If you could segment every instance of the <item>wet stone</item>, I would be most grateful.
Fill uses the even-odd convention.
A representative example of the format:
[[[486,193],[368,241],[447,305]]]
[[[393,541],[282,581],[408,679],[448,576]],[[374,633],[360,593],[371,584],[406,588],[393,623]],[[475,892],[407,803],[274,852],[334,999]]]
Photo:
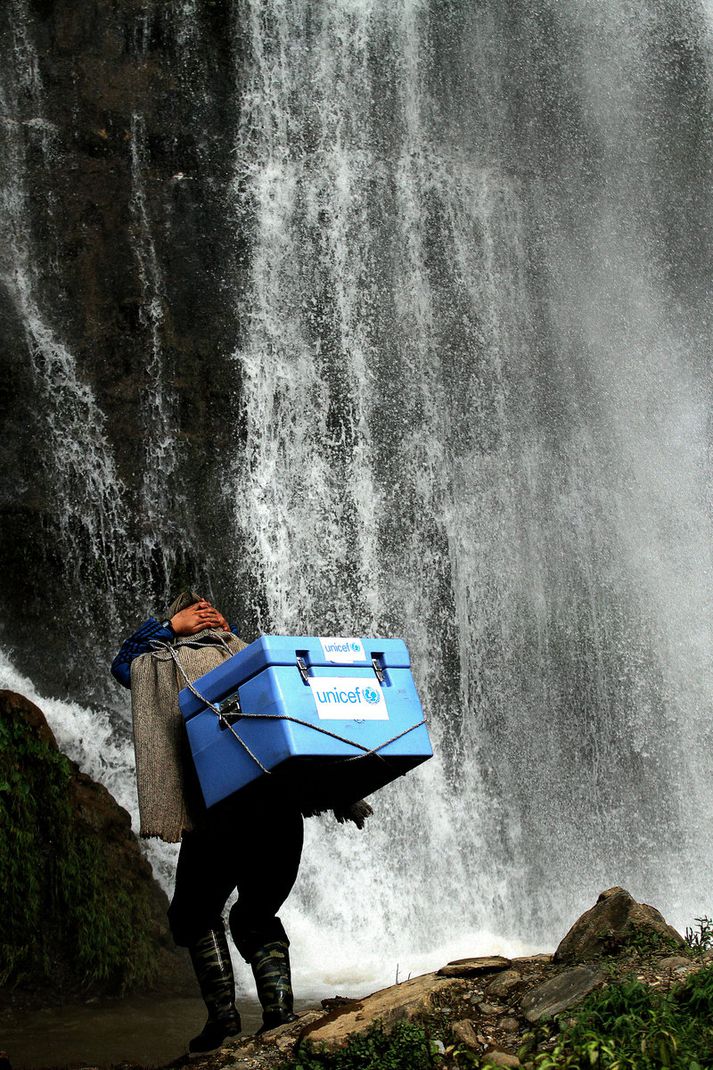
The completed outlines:
[[[478,1005],[479,1012],[485,1015],[496,1015],[503,1014],[505,1010],[505,1007],[487,1002],[483,1002]]]
[[[487,995],[506,1000],[521,986],[522,981],[522,977],[520,973],[513,969],[508,969],[496,976],[486,989]]]
[[[499,1028],[506,1032],[511,1033],[517,1032],[520,1027],[520,1022],[515,1017],[504,1017],[499,1023]]]
[[[459,1043],[463,1044],[467,1047],[473,1049],[479,1048],[483,1042],[479,1037],[475,1030],[471,1021],[467,1019],[454,1023],[452,1030],[454,1036]]]
[[[457,977],[470,977],[494,972],[507,969],[511,964],[511,960],[500,956],[489,956],[454,960],[443,967],[438,971],[438,975],[452,978]]]
[[[659,970],[680,972],[687,971],[694,967],[694,963],[689,959],[682,956],[673,955],[660,960],[657,965]]]
[[[526,1018],[533,1023],[560,1013],[569,1007],[579,1002],[605,979],[603,971],[591,967],[581,966],[570,969],[527,992],[521,1001],[522,1010]]]
[[[487,1053],[483,1058],[484,1064],[509,1068],[515,1068],[520,1067],[521,1063],[518,1057],[509,1053],[495,1050]]]

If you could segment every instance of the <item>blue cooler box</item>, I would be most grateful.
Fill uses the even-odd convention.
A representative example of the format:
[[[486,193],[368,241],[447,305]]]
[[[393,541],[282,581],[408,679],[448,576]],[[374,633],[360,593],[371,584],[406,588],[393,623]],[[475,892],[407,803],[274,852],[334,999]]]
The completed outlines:
[[[187,687],[180,692],[179,701],[201,790],[209,807],[238,792],[268,780],[266,770],[307,809],[338,808],[364,797],[432,756],[432,749],[410,668],[409,652],[402,640],[330,637],[263,636],[194,682],[195,693]]]

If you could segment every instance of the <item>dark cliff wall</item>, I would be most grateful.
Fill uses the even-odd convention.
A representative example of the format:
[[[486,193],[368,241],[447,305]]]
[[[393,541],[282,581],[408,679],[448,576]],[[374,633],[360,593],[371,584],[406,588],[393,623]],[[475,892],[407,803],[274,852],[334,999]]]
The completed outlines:
[[[78,5],[67,0],[13,0],[0,10],[0,53],[3,65],[1,190],[11,208],[2,268],[9,285],[0,288],[0,396],[5,428],[0,447],[0,554],[5,566],[1,606],[23,667],[57,683],[81,678],[80,665],[62,658],[63,668],[33,654],[31,636],[38,623],[65,626],[67,598],[81,601],[96,642],[109,646],[152,598],[159,599],[184,579],[210,580],[219,596],[227,561],[219,546],[229,502],[205,488],[217,487],[234,432],[238,369],[231,359],[236,333],[235,294],[238,256],[229,195],[235,146],[236,36],[231,5],[211,2],[170,4],[107,0]],[[62,456],[62,437],[78,451],[95,451],[92,487],[73,477],[73,459]],[[117,468],[107,473],[101,439]],[[81,394],[89,389],[94,406]],[[106,530],[97,533],[97,516]]]
[[[29,992],[41,992],[53,1000],[84,994],[140,990],[159,985],[166,989],[184,991],[192,982],[187,956],[173,947],[166,920],[167,899],[154,880],[132,833],[129,816],[108,793],[61,754],[41,711],[24,697],[8,691],[0,691],[0,883],[3,905],[3,931],[0,941],[0,1003]]]

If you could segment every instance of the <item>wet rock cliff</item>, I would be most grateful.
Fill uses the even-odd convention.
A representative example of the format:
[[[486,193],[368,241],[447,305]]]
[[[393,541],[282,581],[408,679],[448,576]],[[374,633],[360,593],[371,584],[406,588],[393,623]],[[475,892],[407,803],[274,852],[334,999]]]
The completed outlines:
[[[14,1001],[24,1004],[161,988],[165,991],[193,991],[191,970],[185,953],[174,948],[166,922],[167,902],[131,831],[130,818],[105,789],[83,773],[61,753],[40,709],[19,694],[0,690],[0,888],[3,905],[3,930],[0,939],[0,1005]]]
[[[7,566],[0,608],[18,618],[12,630],[28,669],[45,679],[62,675],[57,664],[32,654],[31,628],[60,618],[68,597],[92,597],[91,625],[99,642],[116,633],[116,620],[134,620],[152,593],[209,573],[209,548],[224,523],[225,502],[214,491],[234,439],[237,369],[230,356],[235,340],[235,289],[241,252],[236,245],[229,196],[235,133],[231,123],[240,37],[234,33],[232,6],[221,2],[170,4],[107,0],[79,6],[66,0],[13,0],[0,10],[0,197],[3,203],[0,303],[0,403],[5,421],[0,454],[0,553]],[[65,679],[82,676],[82,662],[69,656],[63,667]]]

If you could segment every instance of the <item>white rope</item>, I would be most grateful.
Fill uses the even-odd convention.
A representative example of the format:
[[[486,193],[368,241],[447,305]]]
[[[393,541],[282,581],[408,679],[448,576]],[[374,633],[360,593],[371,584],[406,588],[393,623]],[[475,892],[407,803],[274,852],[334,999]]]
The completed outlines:
[[[375,754],[384,761],[386,760],[378,751],[401,738],[409,732],[426,723],[425,718],[402,731],[396,735],[373,748],[369,748],[358,742],[328,730],[322,726],[285,714],[248,713],[241,711],[239,717],[249,719],[262,719],[287,721],[295,723],[326,735],[363,751],[363,754],[351,756],[348,760],[360,759]],[[219,716],[223,716],[219,711]],[[215,711],[215,707],[211,707]]]

